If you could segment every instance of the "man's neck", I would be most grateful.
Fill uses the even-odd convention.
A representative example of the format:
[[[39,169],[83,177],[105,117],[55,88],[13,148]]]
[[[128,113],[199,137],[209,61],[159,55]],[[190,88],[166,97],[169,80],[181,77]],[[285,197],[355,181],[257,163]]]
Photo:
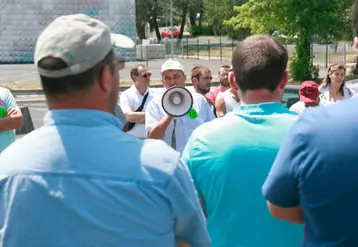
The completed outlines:
[[[138,92],[143,96],[146,92],[148,90],[148,86],[146,86],[135,84],[135,86]]]
[[[278,95],[274,93],[272,93],[267,90],[250,90],[252,91],[247,91],[240,99],[242,103],[247,105],[252,104],[257,104],[275,102],[281,102],[281,96]]]
[[[51,110],[59,110],[80,109],[96,110],[100,111],[112,113],[107,104],[105,104],[105,100],[101,100],[91,97],[88,96],[90,95],[82,95],[84,94],[80,95],[65,96],[47,97],[47,101],[48,107]],[[101,103],[99,105],[99,102],[103,102]]]

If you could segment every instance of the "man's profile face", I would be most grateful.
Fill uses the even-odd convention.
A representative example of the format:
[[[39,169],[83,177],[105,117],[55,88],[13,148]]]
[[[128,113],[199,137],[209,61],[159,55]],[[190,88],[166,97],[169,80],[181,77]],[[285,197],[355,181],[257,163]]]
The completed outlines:
[[[222,67],[221,69],[220,67],[219,74],[219,80],[221,85],[225,87],[228,87],[229,85],[229,72],[230,68]]]
[[[163,85],[166,89],[170,88],[174,86],[185,86],[186,77],[182,70],[167,70],[163,72],[162,73],[162,77]]]
[[[210,92],[212,77],[212,75],[210,71],[206,72],[205,72],[201,75],[197,84],[197,89],[203,94],[208,94],[206,93]]]
[[[149,86],[151,78],[151,74],[148,69],[148,68],[140,66],[139,68],[138,66],[138,76],[135,76],[135,82],[139,84],[140,85]]]

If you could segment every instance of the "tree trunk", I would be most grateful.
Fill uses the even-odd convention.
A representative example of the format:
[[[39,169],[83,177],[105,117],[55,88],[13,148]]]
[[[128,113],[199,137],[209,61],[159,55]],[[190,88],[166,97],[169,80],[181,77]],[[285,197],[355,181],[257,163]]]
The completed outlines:
[[[188,6],[186,5],[183,9],[182,15],[181,18],[181,23],[179,37],[177,38],[182,39],[185,25],[186,21],[187,12]]]
[[[194,11],[192,9],[189,14],[190,23],[192,28],[195,27],[196,27],[196,15]]]
[[[161,38],[162,38],[160,33],[158,24],[157,19],[157,14],[155,6],[153,9],[153,17],[152,21],[153,27],[155,31],[157,38],[159,44],[161,40]]]
[[[202,3],[200,6],[200,10],[199,14],[200,12],[199,21],[199,27],[202,27],[202,22],[204,11],[204,7]]]
[[[145,39],[145,25],[139,22],[136,23],[137,34],[139,39],[141,40]]]

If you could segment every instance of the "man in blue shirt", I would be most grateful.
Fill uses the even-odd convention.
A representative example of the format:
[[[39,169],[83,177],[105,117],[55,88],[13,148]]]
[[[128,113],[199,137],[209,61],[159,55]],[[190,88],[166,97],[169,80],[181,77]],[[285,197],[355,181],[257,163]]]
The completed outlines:
[[[165,246],[174,247],[183,244],[194,246],[211,246],[205,227],[205,221],[188,170],[179,160],[179,155],[162,141],[152,140],[143,141],[122,132],[122,123],[113,115],[118,99],[119,70],[123,68],[124,61],[115,57],[112,45],[127,48],[134,46],[133,40],[121,35],[111,35],[109,28],[101,21],[80,14],[60,17],[52,22],[39,37],[36,45],[35,58],[50,111],[46,115],[43,127],[24,137],[3,152],[0,157],[0,236],[3,246],[21,247],[58,246],[120,246],[143,247]]]
[[[282,145],[269,175],[263,187],[263,193],[267,201],[269,210],[274,217],[291,222],[305,224],[305,236],[303,246],[327,246],[334,247],[357,246],[358,242],[358,202],[357,198],[358,190],[358,147],[357,143],[358,137],[358,97],[321,108],[307,109],[292,127]],[[356,17],[353,19],[358,20],[358,4],[354,8]],[[358,25],[354,25],[357,29],[358,35]]]
[[[256,35],[248,38],[239,44],[234,51],[232,62],[234,74],[230,73],[230,83],[232,88],[239,91],[242,105],[223,117],[199,127],[193,133],[183,153],[183,159],[190,169],[197,191],[202,202],[202,206],[207,216],[207,226],[213,247],[237,247],[241,246],[252,247],[272,246],[277,247],[298,247],[302,241],[303,231],[302,226],[294,226],[282,221],[274,220],[267,210],[266,203],[261,193],[261,188],[274,160],[284,136],[297,117],[296,113],[291,112],[280,103],[288,77],[286,70],[288,58],[287,51],[282,44],[268,36],[262,35]]]
[[[11,92],[6,88],[0,87],[0,153],[15,141],[15,129],[20,128],[23,124],[23,117],[21,111],[18,107],[14,98]]]

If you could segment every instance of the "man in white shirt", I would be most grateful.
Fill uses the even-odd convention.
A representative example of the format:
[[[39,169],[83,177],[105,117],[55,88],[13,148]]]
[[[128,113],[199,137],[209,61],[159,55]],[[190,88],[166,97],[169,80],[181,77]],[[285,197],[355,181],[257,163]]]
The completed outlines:
[[[181,117],[175,118],[172,116],[167,115],[162,106],[162,98],[163,94],[157,95],[148,105],[146,109],[146,130],[148,134],[148,138],[158,139],[162,139],[180,153],[182,152],[191,134],[197,127],[206,122],[213,120],[214,116],[204,96],[194,92],[191,92],[193,97],[193,104],[190,114]],[[183,66],[178,61],[172,60],[168,60],[161,66],[161,73],[163,85],[166,89],[168,89],[174,86],[185,86],[186,77]]]
[[[131,134],[139,138],[146,138],[147,134],[145,130],[145,110],[149,102],[152,100],[155,93],[154,89],[149,89],[151,74],[148,69],[143,65],[138,65],[130,71],[130,75],[135,84],[123,92],[120,97],[120,105],[123,112],[128,122],[125,130],[129,134]]]
[[[301,113],[308,107],[320,106],[320,101],[318,85],[313,81],[304,81],[301,85],[299,92],[300,99],[301,100],[294,104],[290,107],[290,111],[292,111],[300,114]]]

